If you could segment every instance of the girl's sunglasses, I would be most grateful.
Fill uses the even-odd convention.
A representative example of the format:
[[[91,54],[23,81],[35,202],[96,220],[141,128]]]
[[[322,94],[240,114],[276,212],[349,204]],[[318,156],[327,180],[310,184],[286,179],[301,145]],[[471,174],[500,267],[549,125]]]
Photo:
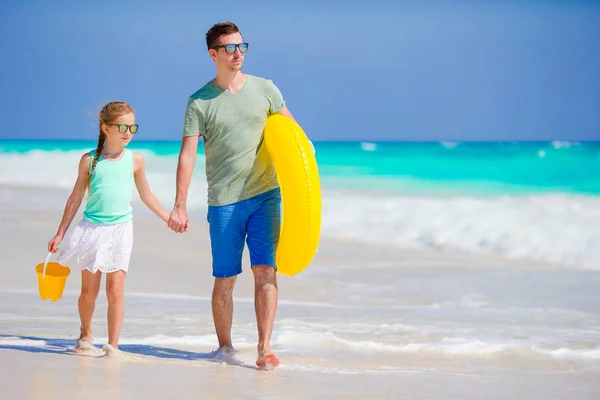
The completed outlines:
[[[126,133],[128,129],[133,134],[135,134],[137,131],[139,126],[138,125],[138,124],[129,125],[125,124],[110,124],[108,125],[114,126],[118,126],[120,134],[121,133]]]
[[[220,48],[225,48],[225,50],[228,54],[232,54],[235,53],[236,49],[239,49],[240,52],[243,53],[247,52],[248,48],[248,43],[241,43],[237,44],[229,44],[214,46],[213,49],[217,50]]]

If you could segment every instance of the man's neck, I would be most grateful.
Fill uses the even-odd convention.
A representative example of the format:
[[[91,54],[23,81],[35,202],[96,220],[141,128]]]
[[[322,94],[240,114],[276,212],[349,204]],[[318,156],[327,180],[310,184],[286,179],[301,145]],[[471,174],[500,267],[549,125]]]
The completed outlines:
[[[246,76],[240,71],[226,71],[222,72],[218,72],[216,77],[213,79],[212,84],[224,90],[233,93],[238,93],[244,85],[246,81]]]

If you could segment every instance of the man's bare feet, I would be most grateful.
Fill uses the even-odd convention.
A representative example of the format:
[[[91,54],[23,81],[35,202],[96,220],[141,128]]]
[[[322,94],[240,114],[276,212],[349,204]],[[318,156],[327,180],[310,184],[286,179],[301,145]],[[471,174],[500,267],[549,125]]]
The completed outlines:
[[[276,367],[280,364],[280,360],[279,359],[275,354],[271,353],[264,353],[266,354],[259,355],[259,356],[256,362],[256,365],[260,368]]]
[[[226,363],[228,364],[236,362],[235,357],[237,350],[230,346],[223,346],[213,351],[210,358],[214,360],[214,361]]]

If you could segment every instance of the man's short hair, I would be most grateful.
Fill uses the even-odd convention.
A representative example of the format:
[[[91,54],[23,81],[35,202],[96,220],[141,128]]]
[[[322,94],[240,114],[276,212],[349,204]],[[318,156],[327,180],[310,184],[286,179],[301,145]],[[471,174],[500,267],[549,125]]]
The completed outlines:
[[[240,32],[238,28],[233,22],[225,22],[223,23],[218,23],[214,25],[207,31],[206,36],[206,43],[209,50],[220,44],[218,42],[219,37],[223,35],[227,35]]]

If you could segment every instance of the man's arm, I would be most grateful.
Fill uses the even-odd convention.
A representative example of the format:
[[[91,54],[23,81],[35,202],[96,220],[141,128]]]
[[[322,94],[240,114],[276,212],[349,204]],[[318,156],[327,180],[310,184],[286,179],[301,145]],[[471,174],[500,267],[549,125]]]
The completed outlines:
[[[195,165],[197,149],[199,141],[199,136],[185,136],[182,141],[182,145],[179,156],[176,178],[176,195],[174,207],[169,219],[168,226],[177,233],[182,233],[187,231],[188,223],[188,219],[186,202],[193,171]]]
[[[199,136],[188,136],[183,138],[181,150],[179,156],[176,180],[176,191],[175,208],[186,208],[187,196],[194,166],[195,164],[199,140]]]
[[[297,122],[287,107],[286,105],[283,109],[281,109],[279,113],[284,116],[289,118]],[[317,154],[316,153],[314,145],[310,139],[308,140],[310,144],[313,151],[313,154]]]
[[[292,114],[287,107],[286,105],[283,109],[281,109],[279,113],[297,122],[293,116]]]
[[[269,112],[273,114],[280,114],[297,122],[288,108],[280,91],[275,84],[269,80],[270,84],[267,91],[269,99],[271,106]],[[315,148],[311,140],[309,138],[309,142],[312,148],[314,154],[316,153]]]
[[[168,222],[168,226],[174,231],[178,233],[186,232],[188,228],[188,219],[186,203],[188,191],[196,159],[199,138],[205,134],[205,125],[202,113],[198,108],[193,97],[189,97],[187,104],[184,119],[183,135],[182,144],[179,156],[176,177],[176,197],[174,207]]]

